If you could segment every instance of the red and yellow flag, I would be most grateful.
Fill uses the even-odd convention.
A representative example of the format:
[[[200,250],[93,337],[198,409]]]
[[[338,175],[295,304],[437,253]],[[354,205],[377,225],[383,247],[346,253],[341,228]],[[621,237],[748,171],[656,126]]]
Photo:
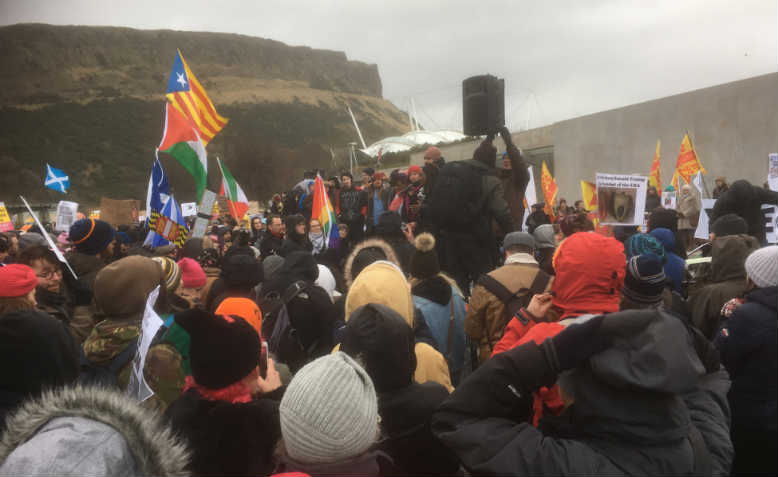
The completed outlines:
[[[701,171],[704,175],[706,172],[700,161],[687,133],[684,135],[676,165],[676,169],[672,181],[674,187],[678,190],[679,183],[678,178],[680,177],[684,182],[688,184],[694,175]]]
[[[596,210],[598,205],[597,200],[597,192],[595,184],[587,181],[582,180],[581,183],[582,197],[584,204],[585,209],[588,211],[592,211]]]
[[[544,160],[542,163],[541,188],[544,196],[545,204],[544,210],[550,217],[554,217],[553,209],[558,191],[558,187]]]
[[[228,120],[217,113],[213,104],[202,86],[188,66],[179,50],[176,56],[169,80],[166,96],[169,102],[179,111],[188,118],[196,129],[204,145],[208,144],[219,131],[227,124]]]
[[[658,139],[655,153],[648,178],[648,182],[649,186],[656,187],[657,191],[661,193],[662,189],[660,158],[660,141]]]

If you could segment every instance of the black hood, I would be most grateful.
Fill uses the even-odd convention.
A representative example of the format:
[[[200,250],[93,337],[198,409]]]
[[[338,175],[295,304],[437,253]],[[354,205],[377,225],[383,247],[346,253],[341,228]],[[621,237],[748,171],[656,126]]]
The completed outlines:
[[[263,287],[265,291],[274,291],[281,293],[293,283],[297,281],[304,281],[312,284],[318,277],[318,266],[312,254],[308,252],[297,251],[290,253],[285,257],[283,265],[273,280],[270,281]]]
[[[771,310],[778,311],[778,286],[771,286],[773,287],[760,288],[753,290],[746,295],[746,301],[759,303]]]
[[[444,278],[438,275],[421,281],[413,286],[411,291],[412,295],[424,298],[440,305],[448,305],[452,295],[452,291],[451,284]]]
[[[601,332],[615,337],[611,348],[591,358],[588,366],[578,368],[562,376],[559,381],[563,391],[573,397],[575,403],[566,411],[575,429],[587,436],[610,441],[617,440],[643,445],[654,443],[660,444],[686,436],[689,431],[690,416],[681,396],[693,390],[705,370],[698,357],[686,327],[679,318],[658,310],[630,310],[607,315],[602,324]]]

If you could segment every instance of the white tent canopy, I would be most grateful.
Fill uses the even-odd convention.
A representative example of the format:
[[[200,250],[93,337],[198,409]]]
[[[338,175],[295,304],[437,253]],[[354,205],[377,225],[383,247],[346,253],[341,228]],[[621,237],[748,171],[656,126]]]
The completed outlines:
[[[392,153],[406,151],[418,146],[427,144],[434,145],[458,141],[467,137],[463,134],[459,132],[451,130],[439,130],[435,131],[415,130],[398,137],[388,137],[376,142],[360,151],[372,157],[376,157],[381,150],[382,153]]]

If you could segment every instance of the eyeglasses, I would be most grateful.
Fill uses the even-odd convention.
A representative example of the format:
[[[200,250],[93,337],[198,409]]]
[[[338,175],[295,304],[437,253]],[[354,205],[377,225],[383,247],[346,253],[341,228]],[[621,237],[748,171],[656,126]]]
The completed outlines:
[[[36,276],[40,278],[48,279],[52,279],[56,276],[62,276],[62,270],[58,269],[59,270],[49,271],[42,274],[37,274]]]

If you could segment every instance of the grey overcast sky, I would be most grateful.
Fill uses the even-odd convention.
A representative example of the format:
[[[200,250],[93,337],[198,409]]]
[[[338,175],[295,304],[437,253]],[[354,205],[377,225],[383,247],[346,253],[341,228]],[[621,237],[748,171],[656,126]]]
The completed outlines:
[[[467,77],[488,72],[506,79],[506,118],[512,130],[530,127],[778,70],[778,0],[613,0],[537,1],[327,0],[192,0],[176,2],[161,0],[0,0],[0,23],[39,22],[57,24],[106,25],[150,29],[165,29],[238,33],[278,40],[289,44],[344,51],[349,58],[379,65],[385,97],[404,110],[413,96],[420,122],[428,128],[461,128],[461,80]]]

